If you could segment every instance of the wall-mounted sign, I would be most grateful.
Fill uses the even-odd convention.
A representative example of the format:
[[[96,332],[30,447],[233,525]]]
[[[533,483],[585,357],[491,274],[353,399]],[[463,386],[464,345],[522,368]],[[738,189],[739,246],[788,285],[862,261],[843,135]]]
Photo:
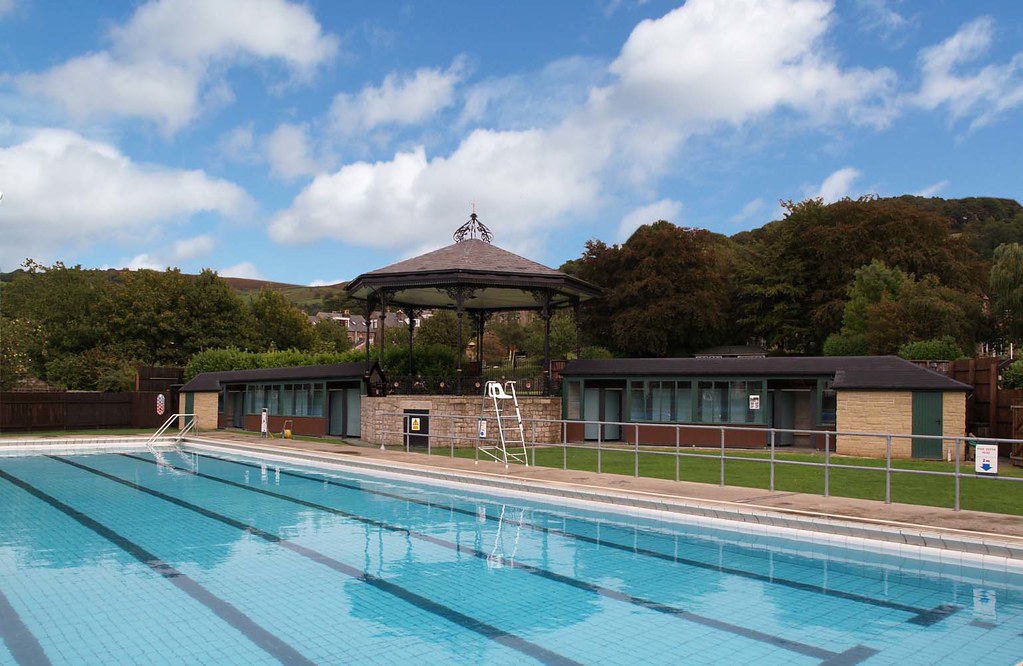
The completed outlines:
[[[158,394],[156,401],[156,413],[161,416],[165,413],[166,405],[166,398],[164,394]]]
[[[261,436],[265,438],[268,434],[268,408],[262,408],[261,413],[261,417],[260,428]]]
[[[978,443],[976,447],[975,466],[976,473],[981,474],[998,474],[998,448],[996,444],[980,444]]]
[[[420,431],[421,427],[421,419],[417,417],[410,418],[410,429],[412,432],[416,432]]]
[[[749,395],[749,410],[760,410],[760,395]]]
[[[480,419],[478,423],[478,437],[481,439],[485,439],[487,435],[487,423],[486,419]]]

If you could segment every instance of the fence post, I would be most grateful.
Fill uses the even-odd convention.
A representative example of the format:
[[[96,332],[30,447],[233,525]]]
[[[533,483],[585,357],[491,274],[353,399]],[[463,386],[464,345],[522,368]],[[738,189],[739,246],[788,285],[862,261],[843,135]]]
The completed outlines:
[[[676,423],[675,428],[675,454],[676,452],[675,461],[675,481],[680,482],[680,428]]]
[[[960,472],[960,455],[962,439],[957,437],[955,441],[955,474],[954,511],[959,511],[961,506],[960,503]]]
[[[634,477],[639,478],[639,428],[638,423],[635,427],[635,452],[634,473]]]
[[[535,466],[535,454],[537,441],[536,437],[536,433],[537,429],[535,419],[531,423],[531,444],[532,460],[534,468]]]
[[[775,488],[775,437],[776,431],[772,428],[770,432],[770,485],[769,489],[772,493]]]
[[[568,445],[567,438],[567,421],[562,421],[562,431],[563,435],[562,439],[563,451],[563,469],[567,469],[567,449]]]
[[[455,457],[455,448],[456,438],[453,433],[449,441],[450,441],[450,457],[453,458]],[[457,418],[453,417],[451,420],[451,425],[453,432],[457,432]]]
[[[725,431],[723,425],[720,428],[720,479],[719,486],[725,486]]]
[[[824,496],[829,497],[830,466],[830,432],[825,431],[825,464],[824,487]]]
[[[886,471],[885,494],[885,504],[891,504],[891,466],[892,444],[892,436],[889,432],[886,437]]]
[[[602,473],[602,451],[601,447],[602,443],[602,437],[603,429],[602,425],[599,421],[597,424],[598,437],[597,440],[597,470],[598,474]]]
[[[383,410],[378,415],[378,429],[377,433],[380,440],[380,450],[383,451],[385,450],[384,428],[383,423],[384,420],[383,415]]]

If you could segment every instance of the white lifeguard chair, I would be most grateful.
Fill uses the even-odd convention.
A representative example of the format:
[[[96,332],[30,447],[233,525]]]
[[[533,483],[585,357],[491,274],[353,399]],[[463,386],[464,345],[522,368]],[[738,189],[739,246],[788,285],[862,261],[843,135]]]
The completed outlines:
[[[503,462],[507,466],[510,461],[528,466],[528,458],[525,445],[524,433],[520,409],[515,390],[515,381],[509,381],[503,383],[496,381],[488,381],[484,387],[483,405],[480,432],[477,446],[479,451],[499,462]],[[491,443],[485,438],[485,427],[488,403],[490,405],[497,424],[499,437]]]

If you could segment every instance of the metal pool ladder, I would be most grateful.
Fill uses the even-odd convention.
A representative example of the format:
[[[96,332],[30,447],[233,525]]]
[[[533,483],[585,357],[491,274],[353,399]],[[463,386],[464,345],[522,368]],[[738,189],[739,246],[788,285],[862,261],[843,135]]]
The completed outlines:
[[[528,457],[526,451],[521,413],[515,390],[515,381],[506,381],[503,385],[497,381],[488,381],[486,384],[483,404],[484,420],[486,415],[487,399],[491,401],[496,422],[498,426],[499,438],[495,444],[486,444],[486,440],[481,436],[478,447],[479,451],[506,465],[511,461],[528,466]],[[481,423],[481,435],[485,434],[485,426]]]
[[[184,438],[190,433],[195,433],[196,419],[196,414],[172,414],[164,423],[146,442],[146,447],[156,460],[159,466],[168,469],[176,469],[166,459],[163,453],[156,445],[173,423],[184,418],[184,424],[174,436],[170,445],[171,451],[177,454],[188,467],[194,471],[197,465],[196,457],[183,450],[180,445]]]

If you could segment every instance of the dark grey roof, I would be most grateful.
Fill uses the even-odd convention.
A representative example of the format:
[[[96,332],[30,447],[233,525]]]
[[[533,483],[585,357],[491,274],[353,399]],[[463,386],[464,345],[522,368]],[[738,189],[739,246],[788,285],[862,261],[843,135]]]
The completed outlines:
[[[377,364],[371,360],[353,363],[254,369],[201,373],[185,383],[181,390],[185,392],[205,392],[218,391],[226,384],[292,380],[297,381],[320,379],[361,379],[370,375],[375,369],[379,372]]]
[[[382,290],[390,291],[390,303],[431,308],[453,308],[454,302],[448,290],[453,287],[466,287],[476,290],[464,303],[466,309],[510,310],[538,309],[538,304],[532,294],[533,290],[545,290],[552,294],[554,308],[569,305],[574,298],[583,301],[599,296],[600,289],[575,277],[524,258],[478,239],[466,239],[443,248],[360,275],[345,287],[354,298],[365,299],[372,298]]]
[[[973,387],[895,356],[858,356],[854,357],[669,358],[577,360],[569,361],[560,373],[564,377],[661,376],[782,377],[811,377],[834,378],[833,387],[837,389],[884,390],[924,390],[971,391]]]

